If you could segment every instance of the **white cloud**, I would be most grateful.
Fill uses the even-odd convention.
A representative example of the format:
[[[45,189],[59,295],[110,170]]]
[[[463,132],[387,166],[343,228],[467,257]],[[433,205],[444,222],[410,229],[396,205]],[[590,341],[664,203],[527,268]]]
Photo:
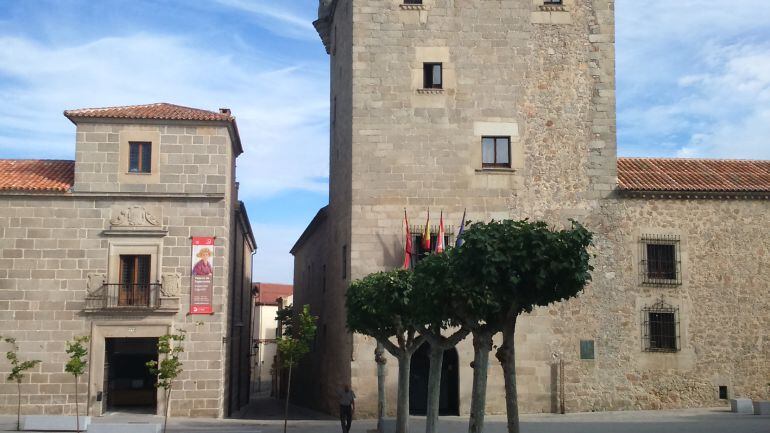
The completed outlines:
[[[684,0],[677,2],[654,0],[645,2],[617,2],[618,114],[619,147],[621,153],[640,155],[673,155],[693,157],[770,158],[770,144],[768,140],[768,113],[770,109],[770,45],[766,42],[770,36],[770,4],[750,2],[746,0],[713,0],[706,9],[700,1]]]
[[[215,0],[218,4],[250,13],[260,25],[277,34],[294,38],[318,40],[318,36],[312,24],[314,17],[308,10],[303,3],[292,5],[292,1],[260,0]]]
[[[237,118],[246,153],[238,159],[242,198],[265,196],[292,189],[322,191],[327,187],[321,179],[328,176],[328,80],[325,66],[302,64],[278,65],[205,49],[184,38],[143,33],[120,37],[107,37],[80,44],[61,46],[44,45],[25,38],[0,37],[0,75],[5,78],[0,85],[0,146],[15,154],[32,158],[49,157],[71,157],[74,153],[74,127],[61,115],[62,109],[167,102],[214,110],[220,107],[230,107]],[[48,142],[41,146],[40,139]]]

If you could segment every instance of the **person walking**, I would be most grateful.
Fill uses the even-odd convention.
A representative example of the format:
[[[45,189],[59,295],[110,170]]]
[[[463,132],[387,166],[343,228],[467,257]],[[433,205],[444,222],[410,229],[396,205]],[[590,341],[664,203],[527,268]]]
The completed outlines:
[[[341,390],[338,392],[340,408],[340,420],[343,433],[349,433],[351,428],[352,420],[355,409],[355,394],[349,384],[344,384]]]

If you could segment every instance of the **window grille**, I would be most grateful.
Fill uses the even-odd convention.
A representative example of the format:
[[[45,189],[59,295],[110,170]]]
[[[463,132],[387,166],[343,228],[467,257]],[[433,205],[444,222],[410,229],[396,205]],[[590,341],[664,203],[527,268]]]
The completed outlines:
[[[680,237],[676,235],[644,235],[641,240],[640,245],[640,257],[641,259],[639,268],[641,283],[646,285],[665,286],[682,285],[681,272]]]
[[[431,245],[430,251],[423,250],[422,240],[423,238],[424,225],[413,225],[409,227],[412,240],[411,265],[412,267],[424,257],[436,251],[436,242],[438,234],[439,225],[431,225],[430,229]],[[444,246],[446,250],[454,245],[450,243],[454,234],[453,226],[445,226]]]
[[[585,360],[591,360],[595,359],[595,355],[594,340],[580,340],[580,359]]]
[[[652,352],[677,352],[681,349],[680,344],[680,332],[679,309],[666,303],[662,299],[651,306],[645,307],[642,311],[642,337],[644,350]]]

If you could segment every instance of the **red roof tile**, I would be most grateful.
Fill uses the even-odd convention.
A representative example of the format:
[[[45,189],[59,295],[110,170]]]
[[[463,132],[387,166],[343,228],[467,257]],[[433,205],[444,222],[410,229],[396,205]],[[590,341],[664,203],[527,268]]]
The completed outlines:
[[[64,160],[0,160],[0,190],[9,191],[67,192],[71,188],[74,181],[74,161]]]
[[[284,298],[293,294],[293,286],[285,284],[259,283],[255,283],[255,287],[257,292],[256,302],[264,304],[277,304],[278,298]]]
[[[78,118],[98,118],[131,119],[176,120],[211,121],[231,121],[235,118],[230,114],[229,110],[223,113],[192,108],[166,103],[156,103],[152,104],[114,107],[96,108],[89,108],[70,110],[64,111],[64,115],[71,120]]]
[[[617,166],[619,187],[621,191],[644,191],[743,192],[770,192],[770,161],[750,160],[646,158],[618,158]]]

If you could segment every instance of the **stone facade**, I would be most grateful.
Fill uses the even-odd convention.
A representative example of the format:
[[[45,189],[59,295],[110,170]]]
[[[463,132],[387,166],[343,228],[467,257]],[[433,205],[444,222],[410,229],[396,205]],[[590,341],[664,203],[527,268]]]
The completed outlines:
[[[584,223],[597,234],[594,282],[578,299],[535,311],[519,322],[517,339],[520,409],[526,412],[553,412],[563,397],[567,411],[698,406],[717,404],[717,386],[728,386],[732,395],[767,396],[768,348],[761,330],[768,326],[767,272],[761,267],[769,251],[766,236],[755,231],[770,224],[768,201],[671,198],[632,198],[618,194],[615,126],[614,1],[602,0],[570,0],[559,6],[545,6],[543,2],[426,0],[420,6],[402,5],[400,0],[338,0],[323,2],[316,25],[331,57],[332,126],[329,219],[311,225],[295,247],[295,302],[310,303],[328,333],[323,341],[330,346],[318,350],[302,366],[314,372],[297,381],[307,403],[334,413],[334,390],[349,380],[359,397],[358,412],[372,416],[376,406],[376,380],[373,339],[347,333],[344,322],[344,293],[351,280],[379,270],[399,267],[403,259],[403,213],[406,208],[412,223],[423,223],[427,207],[436,215],[441,208],[446,224],[457,225],[466,209],[468,219],[534,218],[562,227],[571,217]],[[679,235],[683,284],[665,288],[639,285],[641,237],[649,234]],[[675,353],[644,352],[642,310],[660,300],[678,310],[681,350]],[[511,168],[489,169],[482,166],[481,140],[485,135],[510,137]],[[459,414],[469,413],[472,349],[469,338],[458,346]],[[502,371],[492,356],[487,401],[488,413],[504,412]],[[421,89],[424,63],[442,63],[443,89]],[[594,341],[595,360],[579,359],[580,340]],[[396,363],[390,359],[387,378],[389,400],[395,399]],[[559,361],[564,361],[564,375],[559,375]]]
[[[237,197],[234,162],[241,149],[233,122],[72,118],[77,127],[75,181],[69,193],[35,193],[27,191],[0,191],[0,324],[2,335],[18,339],[22,358],[43,360],[23,384],[22,412],[32,414],[74,414],[73,378],[64,372],[65,342],[81,334],[91,336],[89,371],[81,380],[81,398],[87,398],[87,412],[94,417],[103,414],[106,409],[105,345],[108,338],[157,337],[173,330],[186,330],[184,369],[172,396],[171,411],[172,416],[220,417],[244,403],[228,393],[232,390],[232,377],[243,373],[232,369],[234,359],[241,358],[238,342],[245,337],[232,334],[231,319],[242,306],[233,300],[245,289],[246,323],[250,313],[251,252],[256,248],[246,214]],[[160,309],[126,312],[90,306],[86,302],[107,284],[119,283],[119,254],[149,254],[151,281],[161,283]],[[190,315],[191,236],[215,237],[213,265],[213,315]],[[129,173],[127,163],[129,139],[153,144],[153,166],[150,175]],[[16,412],[16,385],[2,384],[0,388],[0,412]],[[247,330],[245,372],[248,385],[248,350],[250,337]],[[158,411],[163,408],[161,392],[157,393]],[[5,374],[9,365],[0,362],[0,373]]]

